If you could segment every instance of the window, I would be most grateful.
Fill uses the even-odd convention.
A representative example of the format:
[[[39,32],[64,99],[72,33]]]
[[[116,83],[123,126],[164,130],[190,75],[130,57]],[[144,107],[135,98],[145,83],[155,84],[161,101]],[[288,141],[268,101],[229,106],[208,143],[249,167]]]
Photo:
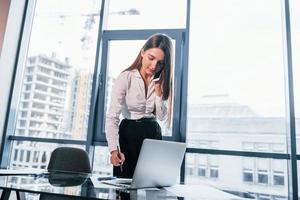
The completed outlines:
[[[146,34],[144,32],[140,32],[136,31],[129,34],[127,34],[131,36],[127,36],[126,34],[117,34],[117,39],[110,39],[110,35],[108,33],[104,33],[103,37],[104,39],[104,46],[107,47],[104,54],[107,57],[103,57],[101,62],[104,63],[101,67],[101,71],[105,73],[106,76],[105,81],[106,81],[105,88],[101,88],[105,94],[98,99],[98,104],[104,106],[103,116],[98,116],[104,126],[101,128],[102,132],[97,135],[97,141],[105,141],[105,121],[106,117],[105,115],[109,109],[112,88],[117,77],[121,72],[130,66],[138,54],[141,48],[144,44],[147,38],[156,32],[150,32]],[[173,68],[174,66],[173,75],[180,72],[176,71],[180,66],[180,51],[181,49],[180,44],[183,39],[180,31],[176,30],[165,33],[172,37],[173,49]],[[171,137],[176,136],[172,135],[173,123],[172,125],[173,120],[171,118],[171,128],[167,127],[165,121],[157,121],[161,126],[163,136]],[[131,39],[134,35],[139,38],[144,36],[144,39]],[[176,118],[175,116],[179,114],[178,112],[173,112],[173,119]],[[174,88],[175,88],[176,81],[174,78],[173,82]],[[120,120],[122,119],[123,115],[120,115]],[[174,90],[173,99],[175,94],[175,89]],[[175,60],[177,56],[179,59]],[[121,52],[127,52],[125,54]],[[173,107],[175,99],[172,106]]]
[[[205,166],[199,166],[198,171],[198,176],[206,177],[206,170]]]
[[[299,137],[300,131],[300,103],[299,105],[300,99],[300,92],[299,88],[300,82],[300,56],[299,58],[300,48],[299,39],[300,27],[299,22],[300,10],[299,5],[300,7],[300,2],[296,0],[292,0],[290,1],[291,23],[291,29],[292,49],[293,74],[294,78],[293,80],[294,82],[294,94],[295,100],[294,98],[295,106],[296,127],[296,131],[297,137]],[[299,140],[297,140],[297,146],[298,144],[297,150],[298,155],[300,152],[299,144]]]
[[[22,141],[22,142],[19,143],[13,142],[13,151],[15,152],[14,159],[10,161],[10,164],[12,168],[22,168],[26,167],[33,168],[47,168],[51,153],[54,149],[63,146],[67,146],[79,148],[83,149],[84,147],[79,145],[61,144],[47,143]],[[19,159],[16,152],[20,151]],[[109,154],[107,154],[108,159],[109,158]]]
[[[26,162],[30,162],[30,158],[31,152],[29,151],[25,151],[27,152],[26,155]]]
[[[42,163],[46,163],[47,159],[48,161],[46,154],[46,152],[43,152],[43,154],[41,160]],[[49,157],[49,159],[50,159],[50,158]]]
[[[110,163],[110,154],[108,148],[108,147],[97,146],[95,147],[95,151],[94,162],[93,160],[94,166],[93,171],[96,173],[104,175],[112,175],[113,169],[112,165]]]
[[[266,170],[258,170],[258,183],[267,184],[268,184],[268,171]]]
[[[18,149],[15,149],[14,152],[14,161],[17,161],[18,155]]]
[[[284,186],[284,172],[278,171],[273,171],[273,184],[276,185],[280,186]]]
[[[16,77],[13,91],[13,99],[9,116],[11,123],[8,134],[18,136],[42,138],[82,140],[86,141],[87,133],[87,123],[89,115],[92,86],[92,81],[96,58],[96,46],[98,41],[99,13],[101,6],[101,1],[87,0],[79,0],[75,2],[68,0],[57,1],[47,0],[37,0],[35,4],[35,8],[29,10],[26,16],[26,28],[29,34],[24,34],[22,40],[29,40],[26,47],[22,46],[27,52],[20,51],[26,56],[20,56],[25,59],[19,62],[17,68]],[[37,151],[34,142],[26,142],[21,144],[15,143],[12,146],[13,151],[20,150],[20,155],[18,167],[24,166],[43,167],[49,158],[48,149],[49,145],[38,145],[41,151]],[[74,80],[84,80],[77,82],[77,88],[73,84]],[[10,162],[11,166],[16,164],[13,158]]]
[[[140,1],[122,0],[124,1],[116,0],[112,0],[109,5],[107,27],[103,28],[111,30],[115,29],[119,30],[126,29],[124,30],[133,29],[146,29],[185,28],[186,4],[186,0],[180,0],[175,3],[171,0],[166,0],[162,1],[156,0],[148,1],[144,0]],[[166,16],[166,10],[168,10],[168,14]],[[153,16],[153,10],[156,13]]]
[[[22,162],[23,161],[24,151],[25,150],[20,150],[20,157],[19,161]]]
[[[292,56],[293,79],[294,93],[295,118],[296,130],[296,137],[298,138],[300,134],[300,103],[299,105],[300,99],[300,87],[299,89],[300,81],[300,59],[299,55],[300,51],[300,45],[299,41],[300,37],[299,38],[300,30],[299,18],[300,16],[300,2],[296,0],[290,0],[291,28]],[[297,154],[299,154],[300,152],[299,140],[298,139],[296,140],[297,144]],[[297,161],[297,169],[299,172],[299,168],[300,164],[299,161]],[[298,189],[299,187],[299,178],[298,176]]]
[[[19,124],[21,128],[22,127],[26,126],[26,121],[22,120],[21,119]]]
[[[39,153],[41,152],[35,151],[34,150],[33,162],[37,163],[39,159]]]
[[[209,155],[207,159],[208,167],[210,173],[209,176],[210,178],[216,180],[214,179],[218,179],[219,175],[219,169],[220,157],[218,156]]]
[[[194,173],[194,165],[195,167],[197,160],[196,162],[197,155],[196,155],[191,154],[187,156],[186,159],[186,169],[185,167],[186,175],[188,176],[192,176],[196,175]]]
[[[244,182],[248,182],[253,183],[253,171],[250,169],[244,169],[243,172],[243,180]]]
[[[32,76],[27,76],[27,82],[32,82],[33,79]]]
[[[50,75],[51,71],[50,69],[43,67],[39,67],[39,71],[46,74]],[[47,64],[50,66],[51,66],[51,61]]]
[[[34,70],[34,67],[30,67],[30,65],[26,70],[27,74],[31,74]]]
[[[30,98],[30,94],[24,94],[24,98],[25,100]]]
[[[21,117],[22,117],[26,118],[27,114],[27,112],[21,112]]]
[[[186,170],[187,175],[193,176],[194,175],[194,171],[193,167],[189,166],[188,167],[187,165]]]
[[[245,188],[258,199],[287,199],[289,188],[289,173],[287,165],[289,155],[287,138],[289,127],[285,86],[288,79],[286,75],[284,24],[282,1],[278,0],[200,0],[191,0],[190,25],[185,18],[187,1],[181,0],[175,3],[168,0],[157,4],[156,0],[149,2],[106,0],[108,10],[103,29],[98,36],[100,5],[101,1],[89,0],[70,1],[36,0],[35,9],[29,9],[25,21],[26,29],[30,31],[23,36],[22,41],[30,41],[25,48],[22,42],[18,62],[6,134],[11,141],[4,141],[9,146],[7,152],[11,152],[10,166],[16,168],[30,167],[39,168],[46,168],[52,150],[62,144],[44,142],[50,139],[58,139],[66,146],[69,142],[79,144],[82,149],[90,142],[86,138],[95,138],[96,145],[105,145],[103,117],[98,116],[107,111],[107,106],[110,101],[110,92],[117,74],[132,62],[142,44],[150,33],[159,31],[173,34],[175,60],[174,83],[173,123],[171,129],[163,128],[164,139],[178,140],[187,138],[188,148],[184,169],[186,183],[198,183],[204,180],[215,186],[223,185],[242,193]],[[300,3],[296,0],[290,1],[293,60],[296,131],[300,132],[299,107],[300,97],[299,88],[299,35]],[[94,157],[94,172],[107,175],[112,174],[107,147],[97,146]],[[92,135],[87,136],[89,117],[97,119]],[[93,113],[89,113],[92,100],[98,99],[97,110]],[[265,155],[279,156],[287,159],[265,158]],[[222,151],[238,155],[215,155]],[[252,157],[242,157],[244,151],[249,152]],[[23,137],[37,141],[22,141]],[[184,29],[188,24],[190,28],[189,32]],[[101,50],[96,57],[96,48]],[[96,92],[92,94],[92,84]],[[185,45],[190,46],[186,52]],[[104,89],[98,85],[105,85]],[[259,194],[264,190],[266,194]]]
[[[283,13],[282,0],[248,0],[242,1],[232,0],[226,1],[212,0],[191,0],[190,28],[187,88],[187,103],[186,134],[188,146],[191,152],[199,151],[202,155],[203,151],[212,153],[238,151],[241,155],[246,151],[253,155],[262,155],[261,152],[272,153],[287,153],[287,140],[286,96],[285,89],[286,85],[285,45],[283,25],[284,21],[282,17]],[[242,188],[255,194],[259,193],[257,186],[271,194],[274,190],[270,186],[273,180],[273,170],[286,172],[282,175],[287,179],[287,160],[264,158],[212,155],[219,158],[218,162],[212,162],[208,159],[207,176],[211,177],[213,165],[218,178],[212,184],[216,186],[222,185],[231,186],[235,191]],[[201,182],[201,178],[189,177],[186,172],[185,179],[187,183]],[[214,148],[210,146],[207,141],[216,140]],[[288,196],[287,191],[280,190],[280,195]],[[277,166],[272,162],[278,160]],[[298,13],[295,18],[299,22]],[[272,199],[269,194],[268,199]]]
[[[217,166],[211,166],[210,169],[210,178],[217,179],[219,176],[219,171]]]
[[[214,138],[219,140],[218,145],[220,149],[241,150],[241,142],[247,142],[271,141],[284,142],[286,133],[285,122],[285,106],[283,52],[282,40],[281,1],[264,0],[246,1],[237,4],[235,0],[225,1],[199,1],[193,0],[191,8],[190,41],[189,52],[188,95],[187,136],[190,145],[190,141],[196,140],[200,141]],[[271,151],[267,146],[260,145],[261,151]],[[256,138],[260,140],[250,140],[249,135]],[[267,11],[263,9],[264,5],[268,7]],[[270,91],[266,96],[265,91]]]
[[[26,91],[31,89],[31,85],[26,85],[25,88]],[[28,80],[28,79],[27,78],[27,80]]]

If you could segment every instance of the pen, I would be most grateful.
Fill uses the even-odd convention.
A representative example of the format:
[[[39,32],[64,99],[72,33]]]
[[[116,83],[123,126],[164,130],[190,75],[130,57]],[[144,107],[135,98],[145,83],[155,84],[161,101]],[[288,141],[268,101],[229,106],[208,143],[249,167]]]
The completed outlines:
[[[119,159],[121,159],[120,150],[119,146],[117,146],[117,155]],[[122,162],[120,165],[120,171],[122,172],[123,171]]]
[[[108,176],[110,177],[98,177],[98,180],[100,181],[113,180],[117,178],[113,176],[112,176]]]

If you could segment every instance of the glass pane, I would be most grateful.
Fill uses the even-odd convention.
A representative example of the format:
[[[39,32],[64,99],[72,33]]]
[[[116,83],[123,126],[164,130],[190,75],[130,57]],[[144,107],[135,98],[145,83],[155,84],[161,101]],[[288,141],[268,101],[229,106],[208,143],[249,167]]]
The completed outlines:
[[[162,1],[156,0],[149,1],[143,0],[110,0],[109,5],[108,20],[106,29],[112,30],[117,29],[162,29],[181,28],[185,28],[186,16],[186,0],[180,0],[175,2],[171,0],[166,0]]]
[[[294,82],[294,89],[295,115],[296,119],[297,149],[297,154],[299,154],[300,152],[300,145],[299,141],[300,131],[300,103],[299,105],[300,99],[300,86],[299,88],[300,80],[300,56],[299,58],[300,52],[300,23],[299,25],[300,19],[300,1],[295,0],[291,0],[290,3],[290,7],[291,21],[292,51],[293,74]],[[298,160],[297,162],[298,168],[297,172],[298,176],[298,180],[299,180],[300,180],[300,163]],[[300,190],[300,186],[299,181],[298,182],[298,190]],[[300,196],[299,193],[298,196]]]
[[[187,134],[188,145],[192,147],[218,149],[241,150],[267,152],[286,152],[286,140],[284,76],[281,6],[281,0],[250,0],[246,1],[232,0],[226,1],[212,0],[203,0],[201,1],[192,1],[191,14],[190,46],[189,59]]]
[[[299,105],[300,97],[300,93],[299,89],[300,79],[299,72],[300,74],[300,59],[299,55],[300,51],[300,36],[299,38],[300,30],[299,20],[300,14],[300,2],[295,0],[291,0],[290,3],[291,24],[292,46],[292,56],[294,83],[294,93],[295,111],[296,123],[297,145],[297,154],[299,154],[300,150],[299,146],[300,124],[300,103]],[[297,160],[298,168],[297,172],[298,176],[298,180],[299,180],[299,176],[300,170],[299,171],[300,162],[298,161]],[[298,190],[300,189],[299,182],[298,184]]]
[[[10,157],[10,168],[14,169],[31,168],[36,168],[47,169],[51,154],[53,150],[59,147],[72,147],[84,149],[86,148],[82,145],[58,144],[52,143],[33,142],[27,141],[14,141],[12,147],[12,149]]]
[[[103,175],[112,175],[113,171],[113,167],[110,162],[110,153],[108,149],[108,147],[100,146],[96,146],[95,149],[93,167],[93,173],[95,173]]]
[[[264,196],[270,199],[275,199],[280,197],[283,199],[288,199],[288,178],[287,161],[285,160],[262,158],[253,158],[234,156],[227,156],[203,154],[195,154],[187,153],[186,157],[185,176],[186,184],[197,184],[201,183],[210,185],[232,194],[245,198],[260,199]]]
[[[106,114],[107,114],[110,103],[111,91],[115,80],[120,73],[131,65],[135,59],[145,42],[145,40],[127,40],[125,41],[120,40],[116,41],[109,41],[108,55],[107,78],[106,94],[107,92],[106,98],[106,102],[105,106]],[[160,125],[162,129],[162,134],[165,136],[169,136],[173,133],[171,133],[172,127],[168,128],[167,127],[164,121],[161,121],[157,120]],[[173,41],[173,45],[175,48],[175,41]],[[172,51],[174,56],[176,51]],[[175,55],[174,57],[173,63],[175,63]],[[124,118],[120,115],[120,120]]]
[[[299,165],[300,167],[300,162],[298,159],[297,164],[298,168],[297,169],[297,177],[299,181],[300,179],[300,170]],[[298,182],[298,192],[300,189],[300,185]],[[298,193],[298,198],[300,196]]]
[[[47,1],[37,1],[34,14],[27,56],[23,64],[19,63],[18,72],[20,79],[16,79],[16,87],[14,95],[15,103],[13,103],[11,110],[11,119],[17,109],[15,131],[15,135],[35,137],[42,137],[64,139],[86,139],[92,84],[92,79],[94,68],[99,18],[98,13],[100,6],[99,1],[89,0],[80,0],[76,1],[66,0],[49,0]]]
[[[291,23],[292,45],[292,59],[293,67],[294,89],[294,93],[295,111],[296,123],[297,145],[297,152],[299,155],[300,151],[300,145],[299,147],[300,142],[299,138],[300,132],[300,103],[299,105],[300,99],[300,55],[300,19],[300,1],[295,0],[291,0],[290,2],[291,18]]]

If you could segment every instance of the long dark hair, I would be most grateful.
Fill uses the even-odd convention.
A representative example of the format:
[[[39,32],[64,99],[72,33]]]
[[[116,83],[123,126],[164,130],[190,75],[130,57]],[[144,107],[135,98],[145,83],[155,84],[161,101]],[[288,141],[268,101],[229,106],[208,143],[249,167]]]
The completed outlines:
[[[134,62],[126,69],[123,71],[130,71],[136,69],[140,70],[142,66],[142,58],[141,54],[142,50],[145,51],[152,48],[157,48],[161,49],[164,53],[164,64],[161,75],[160,82],[162,87],[162,91],[163,95],[162,96],[163,100],[167,100],[169,101],[168,112],[168,119],[169,121],[171,117],[172,103],[172,68],[173,70],[172,61],[172,43],[170,37],[164,34],[158,33],[149,37],[144,45],[140,51]]]
[[[150,36],[140,51],[134,62],[124,71],[128,71],[136,69],[140,70],[142,66],[142,60],[141,51],[143,50],[145,51],[152,48],[160,48],[164,53],[164,64],[161,75],[161,79],[160,79],[162,87],[163,96],[163,100],[167,100],[168,99],[171,92],[171,87],[172,61],[172,45],[171,40],[167,35],[163,34],[155,34],[151,36]]]

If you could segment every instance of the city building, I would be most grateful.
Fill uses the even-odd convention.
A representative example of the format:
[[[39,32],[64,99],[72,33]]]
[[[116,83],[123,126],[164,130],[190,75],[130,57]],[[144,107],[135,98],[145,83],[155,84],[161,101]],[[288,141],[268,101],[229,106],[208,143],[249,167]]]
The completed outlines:
[[[70,84],[70,70],[71,66],[66,62],[62,62],[55,58],[54,53],[51,58],[44,55],[35,56],[28,58],[24,72],[23,81],[17,115],[17,120],[16,124],[15,135],[27,137],[39,137],[54,138],[58,139],[63,138],[71,138],[71,132],[67,129],[69,121],[68,120],[68,96]],[[13,145],[11,161],[11,167],[16,168],[32,167],[35,168],[46,168],[52,149],[58,146],[57,144],[49,144],[45,145],[40,143],[32,142],[17,142]]]
[[[250,107],[232,102],[219,102],[217,103],[201,104],[189,106],[187,133],[189,138],[187,142],[190,147],[205,149],[216,149],[257,152],[286,153],[286,138],[285,118],[276,117],[259,117]],[[200,183],[209,184],[232,193],[242,195],[249,195],[256,199],[287,199],[288,181],[287,177],[288,171],[288,167],[287,162],[279,159],[232,156],[224,156],[209,154],[191,154],[187,154],[186,165],[186,181],[193,184]],[[215,102],[213,99],[207,102]],[[296,125],[300,125],[298,120]]]
[[[71,97],[72,95],[71,102],[72,107],[71,110],[71,121],[70,125],[71,125],[70,129],[72,133],[71,139],[81,139],[86,138],[87,133],[89,113],[91,96],[93,75],[88,71],[84,69],[82,69],[75,72],[75,75],[72,81],[72,92]]]

